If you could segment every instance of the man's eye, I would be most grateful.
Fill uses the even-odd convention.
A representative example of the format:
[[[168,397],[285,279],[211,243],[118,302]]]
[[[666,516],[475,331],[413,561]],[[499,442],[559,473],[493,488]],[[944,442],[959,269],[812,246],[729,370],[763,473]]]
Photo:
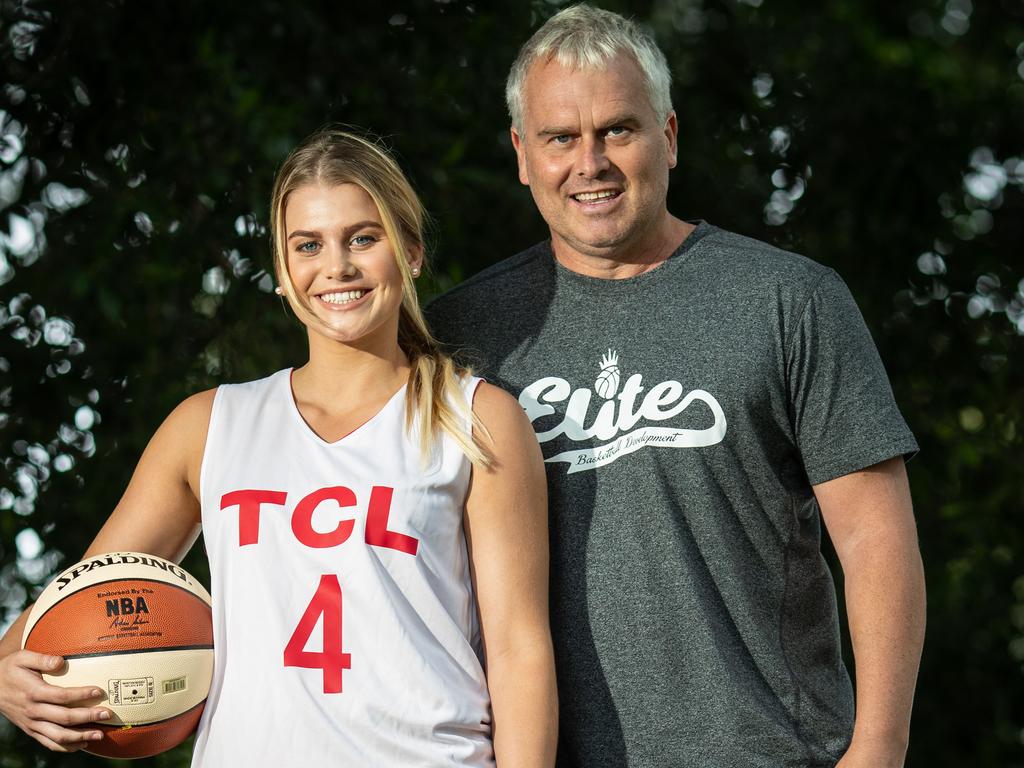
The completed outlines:
[[[571,136],[565,134],[561,135],[555,136],[552,139],[553,143],[564,145],[569,143],[571,140]]]
[[[607,135],[612,136],[621,136],[626,134],[630,131],[627,127],[623,126],[613,126],[607,130]]]

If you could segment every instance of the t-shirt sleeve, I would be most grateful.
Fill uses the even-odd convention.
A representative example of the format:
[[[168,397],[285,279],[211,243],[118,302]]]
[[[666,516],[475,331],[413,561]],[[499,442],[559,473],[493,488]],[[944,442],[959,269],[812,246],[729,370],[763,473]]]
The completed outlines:
[[[896,456],[911,457],[919,448],[897,406],[884,367],[863,319],[846,285],[834,271],[828,270],[816,284],[803,309],[790,341],[787,361],[789,389],[796,437],[810,484],[817,484],[851,473]]]

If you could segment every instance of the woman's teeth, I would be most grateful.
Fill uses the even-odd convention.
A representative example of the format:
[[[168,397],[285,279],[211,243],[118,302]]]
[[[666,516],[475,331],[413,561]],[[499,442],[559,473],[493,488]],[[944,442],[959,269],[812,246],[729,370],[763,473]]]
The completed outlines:
[[[339,305],[346,304],[359,299],[364,296],[367,292],[366,290],[352,290],[354,291],[334,292],[320,295],[319,297],[323,302]]]

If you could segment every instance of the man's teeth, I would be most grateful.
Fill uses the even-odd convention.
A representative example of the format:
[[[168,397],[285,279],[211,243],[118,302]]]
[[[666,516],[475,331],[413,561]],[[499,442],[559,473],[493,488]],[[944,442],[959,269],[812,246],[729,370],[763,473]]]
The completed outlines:
[[[613,191],[601,191],[599,192],[591,192],[579,193],[572,196],[577,200],[583,202],[588,202],[606,199],[616,196],[618,194]]]
[[[356,290],[352,291],[336,292],[319,295],[320,299],[328,303],[339,305],[348,303],[357,300],[366,294],[367,290]]]

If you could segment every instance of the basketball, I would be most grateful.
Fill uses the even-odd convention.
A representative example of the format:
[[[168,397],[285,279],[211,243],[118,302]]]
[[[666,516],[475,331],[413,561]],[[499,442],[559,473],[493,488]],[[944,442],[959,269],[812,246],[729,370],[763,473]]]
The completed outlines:
[[[213,634],[210,596],[200,583],[177,564],[149,554],[118,552],[93,556],[66,569],[43,590],[30,613],[21,644],[28,650],[65,657],[66,663],[59,673],[42,675],[48,683],[61,686],[95,686],[105,692],[98,704],[112,710],[112,719],[89,725],[103,731],[103,740],[90,743],[86,750],[105,757],[132,758],[151,756],[176,746],[194,731],[204,708],[213,670]]]
[[[611,399],[615,394],[618,387],[620,376],[619,370],[617,366],[612,366],[608,368],[602,369],[595,382],[595,391],[602,397],[606,399]]]

